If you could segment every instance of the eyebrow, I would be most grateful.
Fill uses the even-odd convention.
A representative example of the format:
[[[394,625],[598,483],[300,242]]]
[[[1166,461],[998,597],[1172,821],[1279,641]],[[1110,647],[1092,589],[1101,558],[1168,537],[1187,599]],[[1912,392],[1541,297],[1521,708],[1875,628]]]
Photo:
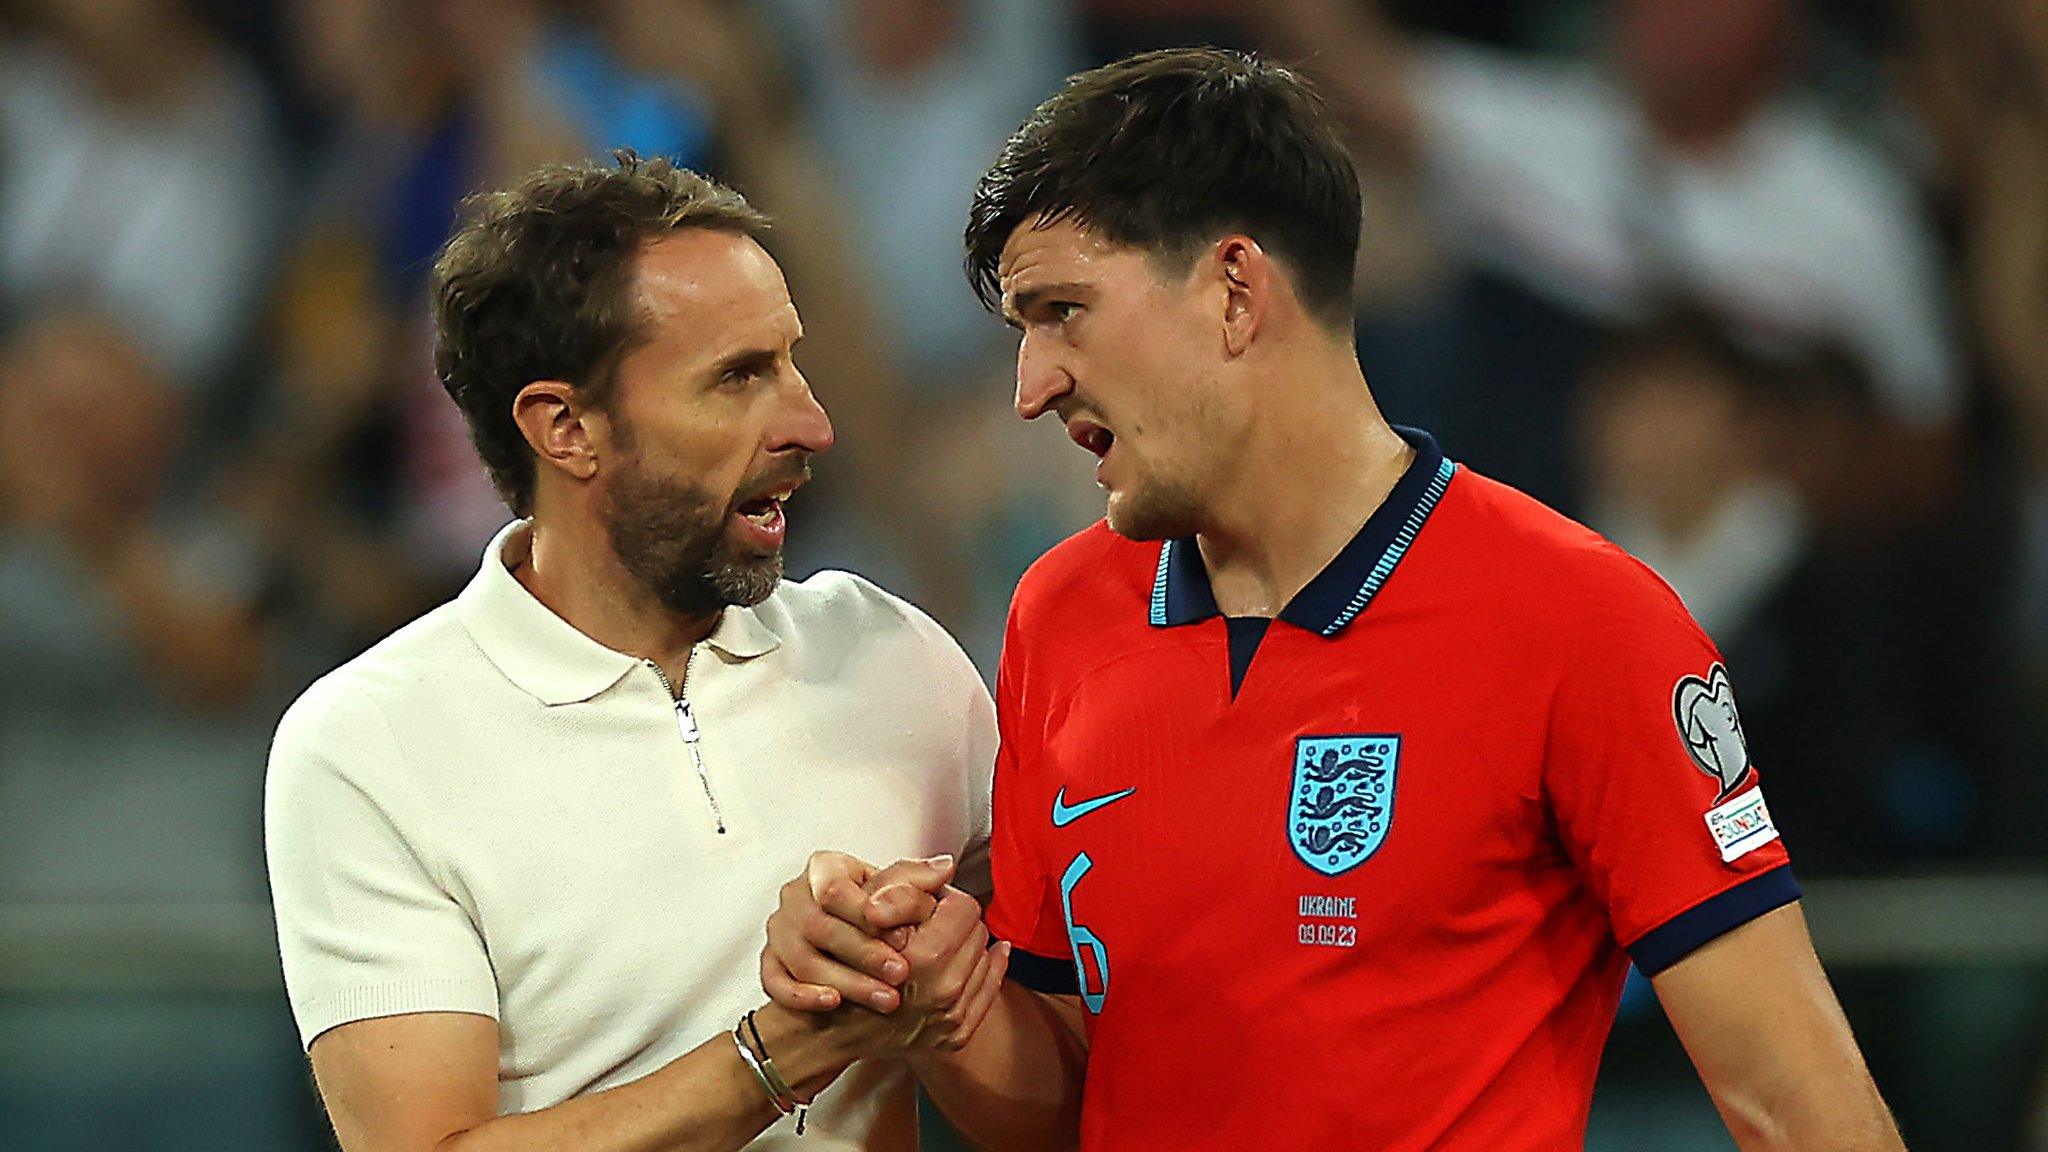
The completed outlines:
[[[1064,281],[1034,286],[1015,292],[1006,299],[1003,311],[1004,322],[1012,327],[1019,327],[1023,314],[1048,297],[1080,294],[1087,287],[1079,282]]]
[[[751,361],[761,361],[782,355],[782,348],[767,341],[762,344],[741,344],[712,363],[721,371]],[[795,353],[799,344],[803,344],[803,332],[799,332],[796,339],[788,343],[788,351]]]
[[[719,375],[745,365],[773,361],[784,349],[765,344],[739,348],[727,353],[713,363],[712,373]],[[788,348],[792,352],[804,339],[800,333],[796,338],[790,341]]]

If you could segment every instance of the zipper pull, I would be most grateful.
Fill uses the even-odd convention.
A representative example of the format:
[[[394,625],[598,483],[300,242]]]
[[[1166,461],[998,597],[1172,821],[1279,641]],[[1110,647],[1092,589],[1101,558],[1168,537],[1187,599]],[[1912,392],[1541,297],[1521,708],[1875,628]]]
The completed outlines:
[[[676,704],[676,715],[678,727],[683,740],[692,746],[700,741],[700,731],[689,703],[687,699],[679,699]]]

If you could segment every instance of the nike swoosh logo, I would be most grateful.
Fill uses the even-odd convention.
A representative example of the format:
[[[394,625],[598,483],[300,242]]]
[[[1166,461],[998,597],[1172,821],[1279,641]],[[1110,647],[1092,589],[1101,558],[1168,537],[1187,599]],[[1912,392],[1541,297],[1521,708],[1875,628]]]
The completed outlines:
[[[1070,807],[1065,802],[1063,786],[1056,795],[1053,806],[1052,821],[1055,827],[1063,827],[1088,814],[1133,794],[1136,788],[1129,788],[1083,801]]]

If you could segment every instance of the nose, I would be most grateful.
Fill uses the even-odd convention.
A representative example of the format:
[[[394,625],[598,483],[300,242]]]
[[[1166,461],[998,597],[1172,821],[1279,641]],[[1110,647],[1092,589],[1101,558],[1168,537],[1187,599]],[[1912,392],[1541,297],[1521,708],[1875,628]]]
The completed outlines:
[[[1049,410],[1073,389],[1073,380],[1034,331],[1027,329],[1019,345],[1017,359],[1017,383],[1014,404],[1017,415],[1026,420],[1034,420]]]
[[[769,451],[800,451],[811,454],[823,453],[833,445],[835,436],[829,417],[815,396],[803,375],[791,368],[792,385],[785,393],[786,399],[777,419],[770,427]]]

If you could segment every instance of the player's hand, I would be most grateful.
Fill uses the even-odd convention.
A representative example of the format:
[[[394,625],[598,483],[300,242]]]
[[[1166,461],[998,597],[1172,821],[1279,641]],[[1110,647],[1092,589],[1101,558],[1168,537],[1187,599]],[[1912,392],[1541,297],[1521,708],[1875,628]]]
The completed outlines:
[[[901,950],[909,944],[907,928],[937,913],[937,896],[954,874],[954,861],[948,856],[899,863],[881,871],[855,857],[834,851],[814,853],[804,874],[783,886],[778,907],[767,923],[767,944],[761,959],[762,986],[774,1002],[796,1011],[823,1012],[852,1003],[883,1013],[893,1012],[903,1000],[897,986],[910,977],[911,966]]]
[[[939,896],[928,919],[912,928],[901,952],[911,973],[900,989],[901,1004],[894,1012],[883,1014],[850,1004],[830,1014],[828,1025],[857,1056],[905,1056],[920,1052],[958,1051],[966,1045],[994,1005],[1007,970],[1011,946],[1005,941],[991,949],[978,902],[966,893],[947,886]]]
[[[968,1042],[994,1004],[1006,974],[1012,945],[1005,941],[990,947],[990,936],[982,920],[980,904],[971,896],[951,886],[944,889],[928,917],[911,929],[901,952],[910,967],[910,977],[902,987],[903,1007],[893,1016],[906,1018],[907,1050],[959,1051]]]

